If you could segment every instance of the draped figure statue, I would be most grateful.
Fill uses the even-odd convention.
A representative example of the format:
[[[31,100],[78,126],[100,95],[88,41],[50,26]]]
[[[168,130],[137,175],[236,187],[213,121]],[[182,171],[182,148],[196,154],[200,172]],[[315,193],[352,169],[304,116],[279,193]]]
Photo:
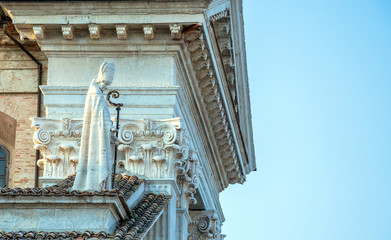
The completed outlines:
[[[79,160],[73,189],[83,191],[98,191],[111,188],[111,176],[113,160],[111,146],[111,134],[112,124],[109,111],[108,106],[103,93],[111,83],[113,79],[115,68],[114,63],[109,63],[105,62],[101,65],[98,77],[91,82],[87,95],[85,103],[79,158]]]

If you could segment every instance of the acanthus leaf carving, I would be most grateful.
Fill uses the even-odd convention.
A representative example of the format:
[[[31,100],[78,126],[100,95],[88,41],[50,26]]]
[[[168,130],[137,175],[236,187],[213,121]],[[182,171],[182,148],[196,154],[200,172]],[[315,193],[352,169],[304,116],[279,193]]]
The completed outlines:
[[[72,120],[68,118],[58,119],[32,118],[33,123],[32,125],[35,129],[33,140],[35,144],[33,148],[40,151],[43,157],[36,164],[43,169],[43,179],[60,179],[75,173],[78,162],[79,143],[80,139],[82,124],[82,120]]]
[[[136,120],[122,120],[119,132],[119,142],[120,142],[118,150],[124,153],[124,159],[119,161],[118,166],[123,171],[131,174],[144,176],[150,178],[174,178],[174,172],[171,168],[173,165],[174,157],[177,147],[178,139],[178,135],[180,131],[180,125],[179,118],[164,120],[152,120],[148,119]]]

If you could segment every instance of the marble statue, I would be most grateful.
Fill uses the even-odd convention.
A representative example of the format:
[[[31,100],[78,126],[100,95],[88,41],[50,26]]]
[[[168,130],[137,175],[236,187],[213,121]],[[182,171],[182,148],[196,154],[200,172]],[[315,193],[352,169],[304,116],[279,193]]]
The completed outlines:
[[[111,188],[111,176],[113,160],[111,146],[111,133],[112,125],[108,105],[102,92],[112,83],[115,69],[114,63],[109,63],[105,62],[101,65],[98,77],[91,82],[87,95],[85,103],[81,141],[79,156],[79,161],[74,184],[73,189],[83,191],[98,191]]]

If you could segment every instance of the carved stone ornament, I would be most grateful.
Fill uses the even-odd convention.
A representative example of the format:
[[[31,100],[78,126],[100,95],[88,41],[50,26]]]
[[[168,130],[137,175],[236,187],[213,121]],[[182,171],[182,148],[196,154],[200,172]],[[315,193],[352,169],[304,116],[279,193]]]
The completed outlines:
[[[67,25],[66,26],[62,26],[62,31],[64,39],[68,40],[72,40],[74,37],[74,27],[70,25],[71,26]]]
[[[144,26],[143,29],[146,41],[147,40],[153,40],[154,38],[154,28],[152,26],[148,25],[146,26]]]
[[[45,27],[43,26],[33,26],[33,31],[35,35],[35,38],[40,40],[44,39],[44,35]]]
[[[206,213],[204,214],[199,214],[192,218],[192,222],[189,224],[188,229],[188,240],[215,240],[220,239],[220,228],[218,222],[218,218],[217,218],[213,216],[215,215]]]
[[[98,40],[100,39],[100,35],[101,27],[99,25],[93,24],[88,25],[89,28],[90,38],[94,40]]]
[[[82,124],[82,120],[72,120],[68,118],[63,118],[62,120],[41,118],[33,118],[32,121],[33,121],[32,125],[35,130],[33,138],[34,144],[34,148],[38,150],[42,153],[43,158],[37,161],[38,166],[43,168],[43,178],[54,178],[52,179],[62,178],[75,173],[78,162],[79,149]]]
[[[213,21],[217,21],[223,18],[227,18],[229,15],[229,11],[228,9],[224,9],[226,10],[217,13],[211,16],[210,19]]]
[[[205,108],[209,115],[211,124],[221,157],[223,161],[224,167],[227,174],[228,182],[232,184],[244,182],[244,177],[237,154],[231,131],[229,122],[224,105],[223,100],[220,96],[220,92],[219,85],[215,76],[209,57],[204,38],[204,33],[200,30],[194,30],[185,34],[184,39],[191,57],[193,68],[195,70],[204,103]]]
[[[125,40],[127,39],[127,26],[125,25],[115,25],[117,36],[118,39]]]
[[[169,25],[170,31],[171,31],[171,35],[172,39],[177,40],[181,39],[182,31],[182,25],[176,24],[171,24],[173,25]]]
[[[118,149],[124,153],[124,159],[119,161],[118,162],[118,168],[133,175],[145,176],[149,178],[175,178],[174,164],[177,152],[182,148],[178,145],[181,141],[180,136],[180,125],[179,118],[173,118],[175,119],[153,121],[148,119],[138,120],[125,120],[121,121],[121,126],[119,130],[119,145]]]
[[[199,161],[195,152],[191,150],[186,140],[186,142],[182,146],[180,151],[178,151],[176,159],[174,165],[176,171],[177,181],[178,186],[180,186],[181,196],[178,200],[183,202],[178,203],[178,208],[186,208],[190,204],[196,204],[197,202],[195,195],[197,187],[198,189],[199,179],[201,169]],[[186,200],[185,206],[183,200]]]

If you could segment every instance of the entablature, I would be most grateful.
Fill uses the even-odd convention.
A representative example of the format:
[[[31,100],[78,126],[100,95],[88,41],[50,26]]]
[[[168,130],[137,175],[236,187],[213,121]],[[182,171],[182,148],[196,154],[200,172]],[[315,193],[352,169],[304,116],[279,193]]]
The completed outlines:
[[[249,105],[245,105],[246,111],[240,111],[240,98],[237,87],[243,79],[238,80],[236,69],[244,65],[237,65],[233,53],[232,32],[229,26],[229,10],[225,10],[216,13],[212,16],[205,18],[206,2],[175,2],[174,5],[154,3],[148,8],[149,14],[145,14],[146,10],[139,1],[133,2],[108,3],[98,2],[91,2],[86,9],[79,9],[84,3],[61,3],[62,7],[58,6],[53,3],[38,4],[34,3],[24,5],[16,2],[7,2],[2,5],[11,17],[22,38],[34,39],[40,44],[41,48],[49,57],[49,85],[55,81],[51,73],[53,59],[65,56],[70,57],[85,57],[90,58],[109,57],[112,62],[117,58],[128,58],[132,56],[160,56],[168,54],[174,58],[185,58],[178,62],[188,63],[191,67],[191,74],[187,78],[195,82],[196,89],[191,90],[196,97],[200,96],[200,106],[205,113],[205,126],[203,131],[210,132],[209,139],[210,145],[216,153],[210,162],[216,162],[217,177],[223,187],[218,189],[222,191],[230,183],[244,183],[246,174],[254,169],[254,160],[248,152],[252,147],[252,139],[248,140],[248,133],[244,138],[241,129],[243,118],[248,118]],[[216,32],[209,27],[211,19],[216,22]],[[217,37],[217,48],[212,44],[215,33]],[[47,4],[52,5],[53,9],[43,7]],[[174,78],[171,74],[167,74],[168,78]],[[55,98],[55,94],[46,96]]]

